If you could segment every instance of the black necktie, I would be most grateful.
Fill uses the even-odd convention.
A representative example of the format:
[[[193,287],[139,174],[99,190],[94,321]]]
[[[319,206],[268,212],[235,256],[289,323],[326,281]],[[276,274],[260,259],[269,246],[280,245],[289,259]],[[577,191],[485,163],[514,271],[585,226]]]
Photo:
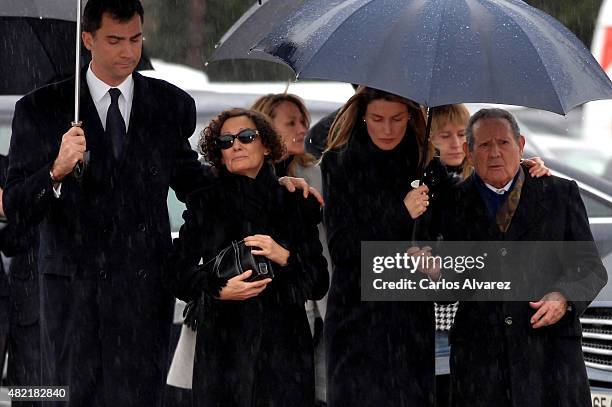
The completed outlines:
[[[111,99],[111,103],[108,109],[106,121],[106,132],[108,136],[110,136],[114,158],[119,161],[122,155],[126,137],[126,128],[125,123],[118,106],[118,99],[121,94],[120,90],[116,88],[111,88],[109,92]]]

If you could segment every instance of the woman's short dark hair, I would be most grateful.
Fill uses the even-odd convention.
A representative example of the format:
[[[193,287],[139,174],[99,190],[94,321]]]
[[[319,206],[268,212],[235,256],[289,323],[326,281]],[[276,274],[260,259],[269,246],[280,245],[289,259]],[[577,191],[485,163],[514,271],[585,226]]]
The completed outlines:
[[[82,26],[84,31],[94,34],[101,26],[104,13],[109,13],[112,18],[121,22],[126,22],[130,20],[137,14],[141,18],[141,23],[144,22],[144,10],[140,0],[89,0],[84,9]]]
[[[201,133],[198,146],[205,159],[213,166],[218,168],[222,165],[221,162],[222,157],[220,148],[215,143],[215,139],[221,135],[221,129],[226,120],[235,117],[247,116],[255,125],[262,143],[271,153],[265,158],[272,161],[276,161],[282,158],[285,152],[285,147],[279,135],[274,131],[273,127],[267,118],[262,113],[252,110],[237,108],[223,111],[219,115],[212,119],[208,126]]]

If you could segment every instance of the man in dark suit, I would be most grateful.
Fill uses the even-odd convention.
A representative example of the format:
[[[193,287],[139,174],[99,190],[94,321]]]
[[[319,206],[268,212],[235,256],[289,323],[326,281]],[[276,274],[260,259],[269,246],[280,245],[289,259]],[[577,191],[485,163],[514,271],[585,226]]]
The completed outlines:
[[[463,147],[475,169],[474,173],[457,187],[441,214],[442,238],[448,241],[481,241],[483,247],[489,242],[503,242],[502,247],[486,260],[500,270],[508,270],[514,281],[542,294],[528,301],[493,302],[461,301],[450,334],[452,399],[455,406],[502,406],[507,407],[590,406],[589,388],[581,347],[580,315],[607,281],[607,275],[594,245],[585,209],[576,182],[554,177],[531,178],[520,165],[525,140],[512,114],[500,109],[482,109],[471,118],[466,130],[467,142]],[[557,242],[574,242],[582,251],[560,257],[566,260],[553,263],[533,274],[525,273],[526,267],[536,264],[545,245],[538,246],[538,241]],[[529,242],[530,257],[513,251],[519,241]]]
[[[11,386],[32,386],[40,384],[40,344],[38,278],[36,265],[37,237],[32,229],[23,229],[15,227],[14,223],[4,223],[0,231],[0,249],[3,255],[8,256],[8,276],[4,273],[6,265],[0,263],[0,298],[2,302],[0,306],[1,326],[7,328],[4,344],[0,345],[0,366],[5,359],[5,351],[8,351],[7,381],[3,384]],[[8,157],[0,154],[0,196],[5,186],[8,164]],[[22,402],[23,407],[35,404]],[[4,216],[3,209],[0,209],[0,216]]]
[[[41,274],[41,340],[43,385],[69,386],[70,401],[59,406],[157,406],[161,403],[174,299],[162,282],[162,270],[171,241],[166,199],[169,186],[182,196],[203,182],[204,172],[188,142],[195,128],[195,103],[185,92],[163,81],[143,77],[134,71],[141,55],[143,10],[139,0],[89,0],[84,11],[82,40],[92,54],[92,62],[83,72],[81,84],[81,127],[71,127],[74,79],[47,86],[27,95],[15,105],[8,180],[4,201],[9,220],[21,224],[40,227],[39,269]],[[72,175],[73,166],[82,159],[86,150],[90,151],[90,161],[81,180]]]

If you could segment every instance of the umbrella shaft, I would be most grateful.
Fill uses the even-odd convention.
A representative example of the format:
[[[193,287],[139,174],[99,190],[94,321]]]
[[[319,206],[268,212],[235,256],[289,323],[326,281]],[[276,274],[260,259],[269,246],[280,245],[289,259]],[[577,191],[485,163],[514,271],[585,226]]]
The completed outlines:
[[[79,113],[80,91],[80,73],[81,41],[81,0],[76,0],[77,4],[76,22],[76,26],[75,61],[75,88],[74,94],[75,98],[74,123],[79,123]]]
[[[427,110],[427,121],[425,135],[424,134],[423,152],[421,156],[421,160],[418,171],[418,176],[422,184],[425,176],[425,169],[428,163],[428,156],[430,139],[430,135],[434,110],[434,108],[430,107]]]

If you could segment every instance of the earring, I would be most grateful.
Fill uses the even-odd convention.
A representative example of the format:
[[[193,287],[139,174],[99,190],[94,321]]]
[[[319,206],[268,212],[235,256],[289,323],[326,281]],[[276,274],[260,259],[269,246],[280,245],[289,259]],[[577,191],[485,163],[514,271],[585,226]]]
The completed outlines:
[[[293,137],[292,142],[296,142],[296,138],[294,138]]]

